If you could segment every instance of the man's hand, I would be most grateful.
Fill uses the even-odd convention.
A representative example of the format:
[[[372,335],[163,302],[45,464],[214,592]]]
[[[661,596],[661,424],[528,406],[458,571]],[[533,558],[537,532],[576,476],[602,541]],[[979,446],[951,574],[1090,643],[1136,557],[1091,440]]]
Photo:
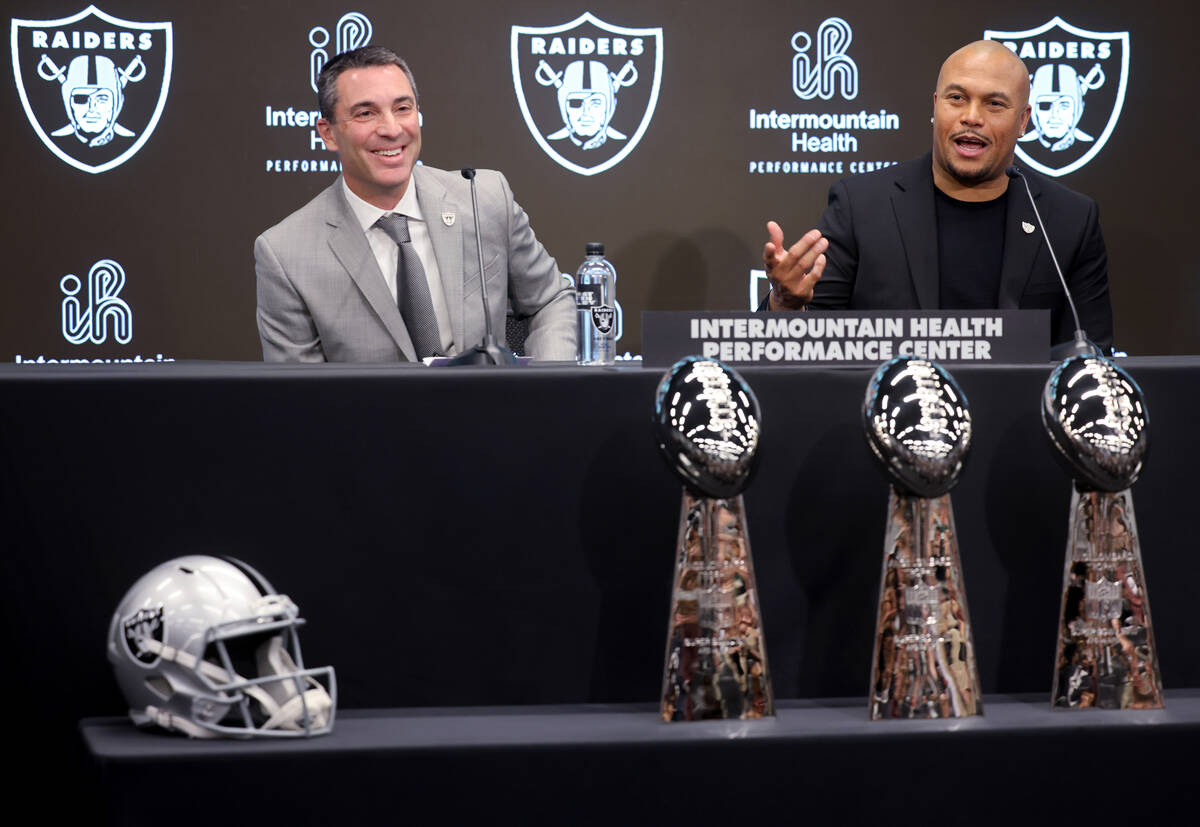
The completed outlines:
[[[825,251],[830,243],[815,229],[811,230],[789,248],[784,246],[783,231],[777,222],[769,221],[767,225],[769,239],[764,248],[763,254],[766,271],[771,287],[768,302],[769,309],[774,311],[803,309],[812,299],[814,287],[820,279],[826,263]]]

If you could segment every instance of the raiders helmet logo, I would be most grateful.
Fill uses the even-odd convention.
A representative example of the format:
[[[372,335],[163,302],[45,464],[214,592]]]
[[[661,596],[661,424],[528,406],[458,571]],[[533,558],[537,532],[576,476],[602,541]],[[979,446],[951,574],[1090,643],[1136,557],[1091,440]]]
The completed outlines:
[[[144,23],[122,20],[91,6],[70,17],[54,20],[12,20],[12,60],[17,89],[26,114],[38,137],[53,154],[77,169],[94,174],[114,169],[137,153],[153,133],[165,106],[172,68],[172,23]]]
[[[149,609],[141,609],[129,615],[122,620],[123,638],[128,656],[133,660],[147,667],[152,666],[160,660],[160,656],[146,645],[146,641],[153,640],[161,644],[164,640],[164,608],[160,605]]]
[[[514,88],[524,119],[535,140],[551,158],[565,168],[582,175],[593,175],[614,167],[632,152],[649,126],[659,95],[662,66],[662,28],[624,28],[605,23],[589,12],[568,23],[544,28],[512,26],[511,57]]]
[[[1031,113],[1029,127],[1018,143],[1014,154],[1029,167],[1052,176],[1062,176],[1081,168],[1097,156],[1115,129],[1125,98],[1129,69],[1130,37],[1128,32],[1101,33],[1084,30],[1056,17],[1036,29],[1018,32],[987,30],[984,38],[1001,42],[1021,58],[1030,72],[1030,99]]]

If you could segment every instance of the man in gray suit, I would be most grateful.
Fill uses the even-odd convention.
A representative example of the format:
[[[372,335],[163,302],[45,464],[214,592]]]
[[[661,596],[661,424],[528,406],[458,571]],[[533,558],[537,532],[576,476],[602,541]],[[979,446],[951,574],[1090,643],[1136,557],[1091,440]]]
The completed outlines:
[[[764,305],[772,310],[831,309],[986,309],[1045,308],[1051,310],[1051,344],[1071,342],[1075,325],[1023,183],[1007,177],[1017,141],[1029,123],[1029,75],[1024,63],[1001,43],[979,40],[956,51],[943,63],[933,98],[933,145],[931,154],[872,173],[841,180],[830,189],[829,205],[817,226],[788,248],[779,224],[770,221],[763,259],[772,288]],[[1024,171],[1076,302],[1083,328],[1107,353],[1113,339],[1106,252],[1095,201],[1047,178]]]
[[[421,142],[416,84],[406,63],[386,47],[369,46],[339,55],[326,64],[318,79],[319,132],[327,148],[338,153],[343,175],[313,200],[256,239],[254,249],[257,279],[257,321],[265,361],[292,362],[346,361],[363,362],[413,361],[432,355],[451,355],[478,345],[485,333],[469,182],[459,174],[417,165]],[[530,227],[502,174],[480,169],[477,178],[480,226],[493,330],[503,331],[507,300],[518,314],[530,318],[526,353],[542,361],[575,359],[574,293]]]

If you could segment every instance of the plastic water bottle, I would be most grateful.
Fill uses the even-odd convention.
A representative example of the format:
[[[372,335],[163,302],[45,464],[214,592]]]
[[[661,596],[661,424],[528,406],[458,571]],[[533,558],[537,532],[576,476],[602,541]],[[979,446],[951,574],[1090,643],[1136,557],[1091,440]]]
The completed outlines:
[[[585,365],[614,365],[616,322],[615,293],[616,270],[604,257],[604,244],[590,241],[586,246],[586,257],[576,273],[578,344],[578,363]]]

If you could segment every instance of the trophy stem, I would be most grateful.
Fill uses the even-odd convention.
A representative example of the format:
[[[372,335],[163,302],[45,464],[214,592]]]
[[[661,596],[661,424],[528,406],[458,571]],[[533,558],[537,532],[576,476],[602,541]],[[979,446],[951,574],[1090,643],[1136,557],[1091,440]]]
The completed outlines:
[[[774,714],[773,697],[742,496],[727,499],[696,498],[684,489],[661,698],[661,714],[663,721],[687,721],[709,719],[755,719]]]
[[[870,715],[872,719],[963,717],[982,714],[979,680],[950,494],[930,499],[905,494],[891,486],[871,680]]]
[[[1073,491],[1058,635],[1052,706],[1059,708],[1147,709],[1163,707],[1162,685],[1131,492],[1127,489],[1119,492]]]

